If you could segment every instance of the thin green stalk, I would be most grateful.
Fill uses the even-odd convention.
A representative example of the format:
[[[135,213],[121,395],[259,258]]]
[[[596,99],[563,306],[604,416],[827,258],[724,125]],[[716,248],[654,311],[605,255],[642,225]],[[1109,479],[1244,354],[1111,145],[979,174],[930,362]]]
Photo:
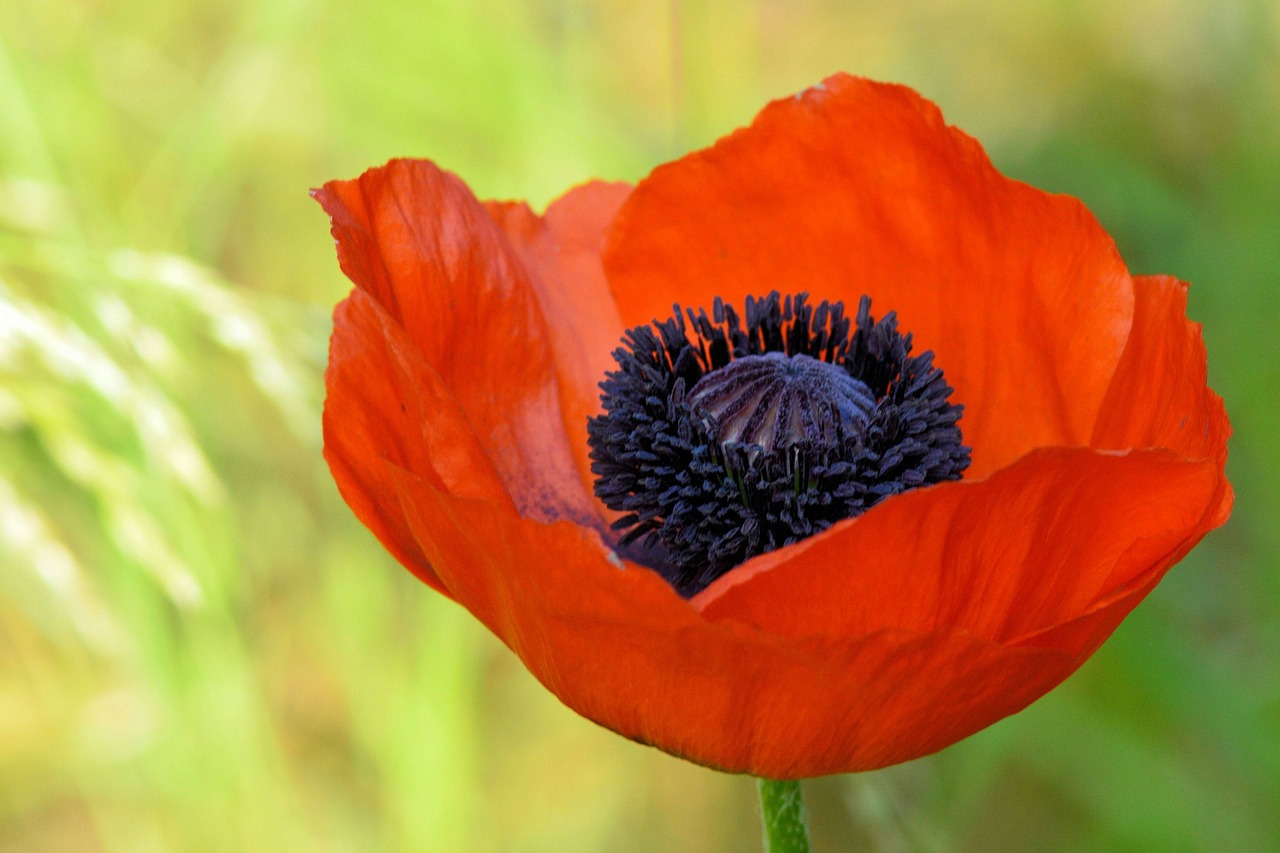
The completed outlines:
[[[764,844],[765,853],[810,853],[810,839],[805,805],[800,781],[778,781],[758,778],[758,788],[762,813]]]

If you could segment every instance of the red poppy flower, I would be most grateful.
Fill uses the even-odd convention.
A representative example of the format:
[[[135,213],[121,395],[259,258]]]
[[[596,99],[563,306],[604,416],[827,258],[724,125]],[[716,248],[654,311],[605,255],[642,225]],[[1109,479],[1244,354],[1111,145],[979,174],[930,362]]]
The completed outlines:
[[[341,267],[356,287],[335,312],[324,416],[325,453],[342,495],[384,546],[425,583],[467,608],[514,651],[538,679],[575,711],[619,733],[708,766],[782,779],[876,768],[934,752],[1028,705],[1074,671],[1176,562],[1229,514],[1233,495],[1223,472],[1229,427],[1221,401],[1206,385],[1206,358],[1198,326],[1185,319],[1186,285],[1163,275],[1131,277],[1111,240],[1080,202],[1001,177],[976,141],[946,124],[934,106],[906,88],[839,76],[766,108],[751,126],[657,170],[636,185],[592,183],[573,189],[538,216],[522,203],[480,203],[458,178],[425,161],[399,160],[314,193],[331,217]],[[903,490],[805,539],[750,558],[686,598],[657,571],[619,555],[618,516],[596,500],[587,422],[601,413],[601,386],[624,332],[670,316],[673,303],[705,309],[775,291],[856,304],[864,293],[934,355],[964,412],[960,425],[972,459],[961,480]]]

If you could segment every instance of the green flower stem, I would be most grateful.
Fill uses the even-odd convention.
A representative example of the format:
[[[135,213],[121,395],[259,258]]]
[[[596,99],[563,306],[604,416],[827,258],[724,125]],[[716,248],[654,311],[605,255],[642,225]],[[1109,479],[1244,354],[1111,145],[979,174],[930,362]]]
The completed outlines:
[[[762,813],[765,853],[810,853],[810,839],[805,805],[800,781],[778,781],[761,778],[757,780]]]

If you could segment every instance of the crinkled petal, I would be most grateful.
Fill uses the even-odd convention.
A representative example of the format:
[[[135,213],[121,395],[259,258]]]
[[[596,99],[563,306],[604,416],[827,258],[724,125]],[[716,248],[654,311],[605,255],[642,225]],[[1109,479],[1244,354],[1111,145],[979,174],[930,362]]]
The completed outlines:
[[[1094,428],[1092,445],[1105,448],[1166,447],[1190,459],[1213,459],[1224,472],[1230,426],[1222,400],[1207,386],[1207,359],[1199,325],[1186,319],[1187,285],[1167,275],[1135,278],[1137,300],[1133,325],[1124,353],[1108,390]],[[1225,522],[1233,502],[1231,487],[1222,472],[1218,498],[1214,506],[1214,526]]]
[[[600,382],[606,371],[617,368],[609,354],[619,345],[623,330],[600,260],[607,228],[631,189],[626,183],[593,182],[573,189],[551,204],[543,216],[538,216],[524,202],[487,203],[487,209],[525,262],[544,317],[554,318],[546,324],[560,381],[563,428],[578,465],[579,473],[588,491],[592,483],[586,425],[588,417],[600,411]]]
[[[446,491],[483,501],[512,513],[515,508],[467,420],[437,375],[404,330],[368,292],[357,289],[336,308],[326,379],[327,393],[323,415],[324,453],[340,492],[355,513],[401,563],[437,590],[445,591],[407,528],[387,467],[388,463],[412,472]]]
[[[435,372],[467,420],[521,513],[540,518],[598,519],[594,504],[583,485],[561,423],[558,378],[537,293],[528,270],[502,231],[461,180],[424,160],[395,160],[352,181],[333,181],[314,193],[331,218],[341,268],[358,287],[375,299]]]
[[[404,512],[422,550],[456,598],[518,654],[533,674],[570,707],[615,732],[705,765],[774,778],[794,778],[876,768],[934,752],[1027,705],[1071,672],[1077,661],[1055,648],[1008,647],[965,633],[882,631],[867,635],[788,637],[761,631],[735,620],[706,620],[651,570],[611,560],[596,534],[565,523],[548,525],[489,511],[485,504],[445,494],[406,472],[395,471]]]
[[[604,260],[624,325],[669,315],[671,303],[709,307],[717,295],[738,304],[746,294],[811,292],[816,298],[842,299],[851,310],[863,292],[872,296],[874,313],[897,310],[903,330],[913,333],[917,351],[932,349],[966,410],[961,428],[974,451],[968,478],[981,478],[1038,446],[1087,445],[1104,394],[1121,354],[1132,319],[1133,283],[1111,240],[1077,199],[1043,192],[998,174],[975,139],[946,124],[936,107],[907,88],[839,75],[795,96],[769,104],[752,125],[658,170],[639,183],[618,216]]]
[[[984,481],[941,485],[896,496],[858,517],[797,545],[761,556],[720,579],[693,600],[707,619],[730,619],[782,636],[857,636],[885,630],[962,633],[1008,645],[1088,613],[1158,567],[1165,568],[1212,528],[1220,471],[1212,460],[1188,461],[1167,450],[1101,453],[1085,449],[1054,448],[1035,451]],[[1103,638],[1117,625],[1122,614],[1096,627]],[[1115,611],[1098,611],[1100,619]]]

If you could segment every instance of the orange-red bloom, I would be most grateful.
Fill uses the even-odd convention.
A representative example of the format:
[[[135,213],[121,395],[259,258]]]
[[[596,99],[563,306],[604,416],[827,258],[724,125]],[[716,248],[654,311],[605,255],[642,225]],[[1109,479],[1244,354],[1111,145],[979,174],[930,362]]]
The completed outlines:
[[[1028,705],[1075,670],[1181,557],[1229,514],[1233,495],[1223,472],[1229,426],[1220,399],[1206,387],[1206,358],[1198,327],[1185,319],[1185,284],[1165,276],[1130,276],[1112,241],[1080,202],[1003,178],[972,138],[945,124],[936,107],[906,88],[840,76],[766,108],[752,125],[628,185],[596,182],[572,189],[540,216],[521,203],[480,203],[458,178],[425,161],[399,160],[315,192],[331,218],[341,267],[357,287],[335,312],[324,417],[325,453],[341,492],[357,515],[411,572],[482,619],[567,706],[623,735],[713,767],[783,779],[875,768],[934,752]],[[656,573],[616,556],[605,510],[592,496],[586,419],[600,410],[599,385],[623,330],[669,315],[671,304],[704,306],[776,290],[856,303],[863,292],[898,316],[922,349],[933,349],[965,411],[962,427],[973,460],[962,481],[905,492],[802,542],[753,558],[687,601]]]

